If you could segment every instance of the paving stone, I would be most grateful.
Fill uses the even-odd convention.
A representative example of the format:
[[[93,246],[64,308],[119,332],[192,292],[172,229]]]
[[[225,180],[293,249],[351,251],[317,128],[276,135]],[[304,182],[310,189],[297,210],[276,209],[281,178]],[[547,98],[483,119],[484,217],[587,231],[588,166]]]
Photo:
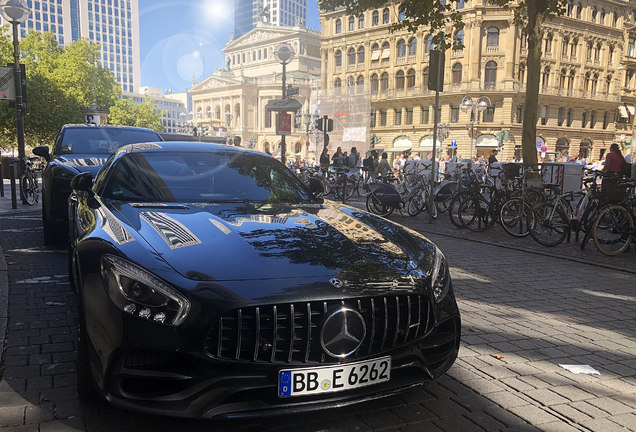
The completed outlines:
[[[521,418],[534,425],[540,425],[544,423],[559,421],[560,419],[554,415],[541,408],[531,405],[525,405],[521,406],[517,406],[509,408],[510,411],[515,414]]]
[[[619,426],[618,424],[606,418],[600,419],[593,419],[584,422],[580,424],[585,427],[594,432],[622,431],[626,431],[627,429]]]
[[[551,390],[563,396],[572,401],[577,401],[589,399],[593,399],[595,396],[575,386],[568,385],[566,386],[560,386],[552,387]]]
[[[39,426],[39,432],[67,432],[86,431],[85,423],[83,418],[72,418],[74,419],[57,420],[46,422],[41,423]]]
[[[408,406],[400,407],[391,409],[391,412],[400,418],[404,423],[409,424],[413,424],[433,420],[439,418],[429,410],[425,408],[419,404],[411,404]]]
[[[25,407],[23,406],[6,407],[5,405],[0,405],[0,427],[18,426],[23,424]]]
[[[543,405],[550,406],[569,402],[570,400],[554,392],[549,389],[537,389],[535,390],[526,391],[525,394],[529,397]]]

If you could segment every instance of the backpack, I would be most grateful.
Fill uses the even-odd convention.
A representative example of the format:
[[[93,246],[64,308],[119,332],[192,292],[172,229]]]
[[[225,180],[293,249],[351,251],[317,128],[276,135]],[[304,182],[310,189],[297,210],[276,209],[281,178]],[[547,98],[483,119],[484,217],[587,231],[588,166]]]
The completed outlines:
[[[625,177],[630,178],[631,178],[632,164],[629,163],[623,159],[621,166],[621,170],[620,174]]]
[[[374,157],[370,156],[369,157],[363,160],[363,167],[369,169],[371,169],[373,165],[373,158]]]

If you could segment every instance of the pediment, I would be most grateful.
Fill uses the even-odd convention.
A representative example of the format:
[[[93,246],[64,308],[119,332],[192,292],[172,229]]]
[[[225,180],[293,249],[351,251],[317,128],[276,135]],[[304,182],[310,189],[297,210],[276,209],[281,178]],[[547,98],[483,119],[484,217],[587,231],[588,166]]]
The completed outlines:
[[[222,88],[238,84],[236,81],[228,79],[220,78],[213,75],[207,78],[203,81],[195,85],[191,90],[192,91],[208,89]]]
[[[251,48],[264,42],[276,40],[283,38],[288,39],[294,32],[257,28],[242,36],[238,39],[229,43],[225,46],[224,51],[229,51],[245,47],[249,47]]]

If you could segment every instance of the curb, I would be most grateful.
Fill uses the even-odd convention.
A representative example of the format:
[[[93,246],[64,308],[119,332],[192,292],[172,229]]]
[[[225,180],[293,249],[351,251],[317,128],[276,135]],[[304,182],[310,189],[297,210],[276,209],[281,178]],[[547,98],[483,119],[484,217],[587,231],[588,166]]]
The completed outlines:
[[[4,352],[8,319],[8,293],[9,289],[8,278],[8,269],[3,250],[0,246],[0,366],[3,364]]]

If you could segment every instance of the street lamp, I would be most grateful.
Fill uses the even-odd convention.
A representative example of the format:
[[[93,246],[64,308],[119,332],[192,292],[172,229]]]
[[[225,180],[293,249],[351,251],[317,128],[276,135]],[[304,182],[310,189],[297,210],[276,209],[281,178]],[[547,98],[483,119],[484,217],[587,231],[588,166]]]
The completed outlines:
[[[283,100],[287,99],[286,86],[286,65],[294,58],[295,54],[292,47],[289,43],[279,43],[275,48],[274,54],[281,63],[282,65],[282,98]],[[281,137],[281,162],[285,165],[285,157],[286,147],[285,136],[284,133]]]
[[[14,56],[14,74],[15,96],[17,136],[18,156],[20,163],[20,173],[25,166],[25,156],[24,127],[23,118],[25,107],[23,102],[22,87],[18,30],[18,26],[22,23],[26,21],[30,13],[30,9],[27,4],[26,0],[0,0],[0,12],[5,20],[12,24],[13,34]]]
[[[470,96],[466,96],[460,101],[459,107],[462,111],[471,113],[470,121],[471,133],[471,147],[470,154],[471,159],[475,159],[473,142],[474,140],[474,125],[478,112],[482,112],[492,105],[491,101],[488,97],[484,96],[478,98],[476,102],[473,102],[473,100]]]

